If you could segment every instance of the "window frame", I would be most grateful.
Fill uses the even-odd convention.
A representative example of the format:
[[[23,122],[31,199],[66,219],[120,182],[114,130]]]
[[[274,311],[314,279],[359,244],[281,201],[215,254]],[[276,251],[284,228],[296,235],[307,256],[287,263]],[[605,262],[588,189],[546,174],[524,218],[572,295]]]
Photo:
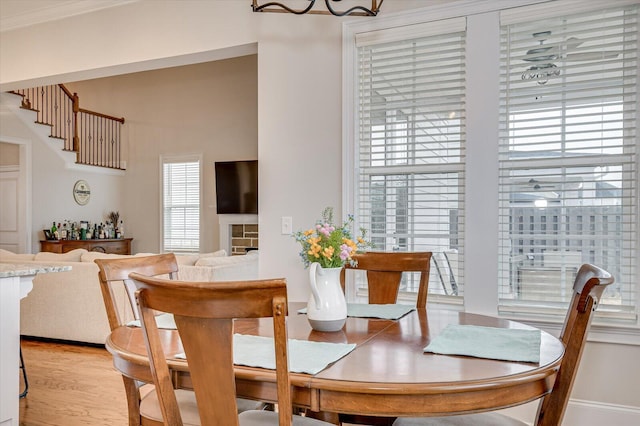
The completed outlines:
[[[172,155],[160,155],[159,160],[159,182],[160,188],[159,195],[159,208],[160,212],[159,231],[159,240],[160,252],[167,252],[167,248],[165,247],[164,228],[165,216],[164,212],[165,208],[164,203],[164,165],[171,163],[198,163],[199,179],[199,220],[198,253],[202,245],[202,227],[203,211],[202,207],[203,203],[203,154]],[[191,253],[184,251],[180,251],[180,253]]]
[[[593,11],[550,14],[544,26],[523,16],[507,16],[501,23],[501,110],[505,112],[500,121],[501,213],[501,233],[502,239],[500,308],[518,313],[539,303],[540,310],[563,314],[578,265],[588,260],[610,270],[617,282],[604,293],[596,319],[603,322],[605,317],[622,322],[637,317],[635,244],[627,245],[627,238],[636,234],[636,222],[627,220],[638,213],[628,206],[636,204],[634,186],[637,182],[636,145],[635,133],[637,121],[629,116],[636,106],[637,72],[629,72],[630,62],[637,63],[637,32],[637,16],[623,14],[617,3]],[[546,28],[555,39],[571,37],[589,41],[585,49],[608,48],[625,53],[610,61],[587,62],[555,61],[563,71],[558,78],[539,81],[525,79],[521,58],[530,43],[532,32]],[[619,186],[619,195],[598,193],[598,181]],[[585,67],[592,67],[588,79],[584,79]],[[566,262],[558,262],[558,256],[566,257]],[[567,280],[560,288],[557,279]],[[596,169],[607,171],[598,176]],[[533,200],[545,203],[533,205]]]
[[[457,243],[464,236],[464,220],[463,201],[465,149],[465,74],[455,75],[452,71],[464,67],[466,50],[466,18],[456,18],[439,22],[437,26],[427,25],[418,26],[416,34],[407,37],[392,30],[358,40],[358,90],[361,95],[359,112],[363,118],[359,124],[360,156],[356,174],[358,178],[357,189],[359,194],[371,194],[358,199],[364,202],[353,212],[367,229],[376,250],[433,250],[429,297],[447,304],[462,305],[460,295],[464,290],[462,269],[452,268],[445,253],[464,252],[464,247]],[[415,298],[415,291],[408,289],[417,286],[417,274],[405,274],[398,299],[410,301]],[[366,289],[348,279],[347,296],[366,294]],[[444,93],[421,95],[431,88],[444,86]],[[448,230],[454,224],[459,233],[454,244]],[[408,205],[422,205],[421,215],[417,217]],[[414,97],[408,88],[417,88],[419,95]],[[458,212],[457,221],[451,222],[452,212]],[[384,218],[375,212],[384,213]]]
[[[465,191],[467,195],[465,202],[467,211],[483,211],[477,215],[467,214],[465,236],[466,259],[464,268],[467,279],[463,307],[464,311],[514,319],[536,326],[556,334],[560,331],[562,319],[551,319],[534,315],[498,314],[498,258],[499,252],[498,229],[498,154],[499,62],[500,20],[501,12],[516,13],[521,7],[526,8],[536,4],[531,19],[535,19],[535,13],[553,13],[559,15],[603,8],[602,6],[571,0],[554,1],[552,5],[543,1],[530,1],[526,2],[505,0],[493,2],[463,1],[379,17],[374,20],[347,22],[343,24],[343,215],[355,211],[357,192],[356,168],[358,127],[357,70],[357,52],[355,38],[357,34],[393,28],[398,32],[411,33],[411,25],[458,17],[466,17],[468,37],[467,94],[467,171]],[[594,322],[589,337],[590,341],[640,345],[640,319],[635,324],[623,325]],[[640,237],[636,236],[636,262],[640,262]],[[640,284],[636,292],[636,311],[640,305]],[[495,75],[495,81],[486,81],[485,75]],[[635,2],[623,0],[615,6],[634,3]],[[471,277],[475,277],[482,285],[475,285]],[[481,269],[483,274],[473,273]],[[485,265],[495,265],[491,269]]]

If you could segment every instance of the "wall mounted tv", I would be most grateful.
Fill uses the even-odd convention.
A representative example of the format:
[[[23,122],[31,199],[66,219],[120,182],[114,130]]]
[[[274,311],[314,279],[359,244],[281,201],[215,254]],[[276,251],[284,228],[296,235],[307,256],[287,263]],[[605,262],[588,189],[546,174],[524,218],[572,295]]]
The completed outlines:
[[[215,162],[216,196],[217,214],[258,214],[258,160],[250,160],[248,161],[239,161]]]

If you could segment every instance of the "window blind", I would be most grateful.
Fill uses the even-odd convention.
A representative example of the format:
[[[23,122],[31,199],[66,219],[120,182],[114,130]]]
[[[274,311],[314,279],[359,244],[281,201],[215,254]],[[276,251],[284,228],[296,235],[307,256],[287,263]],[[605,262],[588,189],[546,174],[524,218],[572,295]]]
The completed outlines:
[[[200,220],[200,161],[178,161],[174,162],[170,160],[163,163],[163,251],[176,252],[199,252]]]
[[[430,292],[451,296],[461,296],[464,282],[462,262],[464,233],[465,89],[465,19],[423,24],[418,36],[408,37],[411,32],[395,30],[378,31],[373,35],[363,35],[356,39],[357,61],[358,121],[356,157],[356,206],[359,225],[366,228],[377,251],[434,251],[430,282]],[[410,276],[403,279],[401,291],[411,293],[417,291],[418,280]]]
[[[564,315],[572,293],[572,284],[581,263],[593,263],[606,269],[614,275],[616,283],[607,289],[597,313],[600,317],[635,320],[637,313],[637,225],[638,221],[637,116],[637,5],[624,7],[501,25],[501,70],[499,164],[500,242],[499,271],[499,312],[531,312]]]

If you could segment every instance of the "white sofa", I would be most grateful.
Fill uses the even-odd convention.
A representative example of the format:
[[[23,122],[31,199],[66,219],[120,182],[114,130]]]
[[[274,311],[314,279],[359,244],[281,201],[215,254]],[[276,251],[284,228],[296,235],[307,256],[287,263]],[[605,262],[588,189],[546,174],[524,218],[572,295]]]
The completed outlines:
[[[32,263],[50,265],[71,265],[71,271],[38,275],[33,279],[33,289],[21,303],[21,334],[26,336],[73,341],[103,345],[110,331],[99,285],[98,268],[94,261],[98,258],[126,257],[127,256],[90,252],[80,249],[61,254],[42,252],[35,254],[16,254],[0,249],[0,263]],[[183,280],[198,281],[225,281],[258,278],[258,251],[242,256],[227,256],[224,251],[199,255],[177,255],[179,267],[178,278]],[[125,295],[123,290],[119,296],[125,301]],[[135,256],[147,255],[142,253]]]

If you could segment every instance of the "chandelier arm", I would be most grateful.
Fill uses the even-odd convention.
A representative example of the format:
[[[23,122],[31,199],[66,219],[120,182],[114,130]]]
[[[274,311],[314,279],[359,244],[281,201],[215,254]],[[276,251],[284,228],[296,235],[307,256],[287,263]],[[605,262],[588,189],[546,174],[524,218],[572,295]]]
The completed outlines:
[[[266,8],[273,6],[282,8],[288,12],[295,14],[300,15],[304,14],[310,11],[314,5],[316,0],[309,0],[309,4],[308,7],[302,10],[296,10],[289,7],[283,4],[276,2],[269,2],[262,5],[257,5],[257,0],[253,0],[252,6],[253,12],[263,12],[276,11],[267,9]]]
[[[362,6],[355,6],[343,12],[339,12],[332,8],[330,2],[332,1],[336,2],[342,0],[324,0],[327,8],[331,14],[340,17],[352,14],[358,15],[371,16],[376,16],[384,0],[380,0],[380,2],[376,7],[376,0],[372,0],[372,9],[368,9]],[[363,11],[361,13],[353,13],[357,10]]]

